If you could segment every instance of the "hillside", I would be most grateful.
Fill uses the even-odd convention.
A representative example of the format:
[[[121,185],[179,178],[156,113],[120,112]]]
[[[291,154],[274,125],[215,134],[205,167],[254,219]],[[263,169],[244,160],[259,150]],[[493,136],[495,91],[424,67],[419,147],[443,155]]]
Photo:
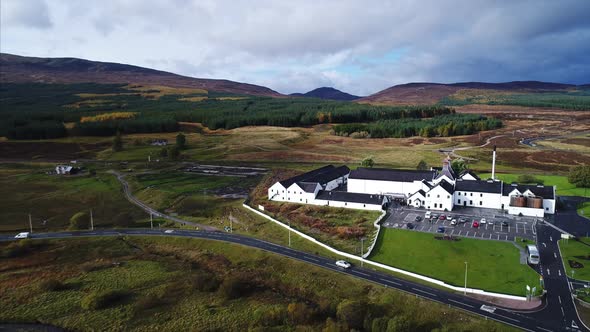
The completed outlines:
[[[433,83],[410,83],[393,86],[369,96],[362,98],[356,101],[363,103],[402,105],[431,104],[436,103],[456,93],[460,90],[482,90],[499,91],[503,93],[518,92],[535,93],[553,91],[564,91],[577,88],[575,85],[556,83],[532,81],[513,81],[515,82],[496,83],[474,82],[466,82],[449,84]]]
[[[180,88],[196,88],[211,91],[248,95],[280,97],[281,94],[266,87],[226,80],[194,78],[157,70],[124,64],[93,61],[75,58],[48,58],[26,57],[4,53],[0,53],[0,83],[90,83],[125,83],[166,86]]]
[[[296,93],[290,94],[290,96],[303,97],[308,97],[324,99],[332,100],[349,101],[355,100],[361,98],[360,96],[357,96],[346,93],[331,87],[323,87],[312,90],[306,93]]]

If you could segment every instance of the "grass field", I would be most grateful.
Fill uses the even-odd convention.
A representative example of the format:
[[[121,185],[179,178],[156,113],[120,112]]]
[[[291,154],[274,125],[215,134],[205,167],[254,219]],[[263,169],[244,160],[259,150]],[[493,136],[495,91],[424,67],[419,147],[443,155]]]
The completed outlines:
[[[572,276],[572,271],[574,271],[574,278],[581,280],[590,281],[590,238],[586,237],[581,237],[579,241],[571,240],[560,240],[559,244],[561,251],[563,262],[568,276]],[[582,264],[583,268],[572,268],[569,263],[570,260],[578,262]]]
[[[0,164],[0,193],[3,198],[0,204],[0,232],[15,232],[29,229],[28,213],[32,216],[33,230],[38,231],[49,231],[62,230],[68,226],[70,218],[76,213],[93,211],[94,223],[96,227],[113,227],[113,218],[122,213],[128,213],[138,219],[147,217],[139,209],[129,204],[122,194],[120,185],[113,176],[100,171],[95,175],[86,174],[74,176],[47,175],[46,172],[54,169],[54,164]],[[47,221],[44,226],[43,220]]]
[[[575,185],[569,183],[567,177],[568,176],[553,175],[533,174],[535,177],[544,181],[544,185],[556,185],[556,194],[560,196],[575,196],[590,197],[590,190],[582,188],[576,188]],[[517,182],[518,177],[523,174],[498,174],[497,172],[496,177],[499,179],[508,183]],[[485,173],[481,174],[477,174],[483,179],[488,178],[492,175],[489,173]]]
[[[578,214],[587,218],[590,218],[590,202],[584,202],[578,206]]]
[[[539,275],[526,265],[519,265],[519,251],[509,242],[479,240],[462,238],[458,241],[435,240],[433,234],[402,230],[384,229],[370,259],[379,262],[441,280],[456,286],[464,286],[465,261],[468,261],[468,287],[490,291],[525,296],[525,285],[538,285]]]
[[[26,241],[14,244],[0,243],[0,252],[4,255],[11,251],[11,256],[3,259],[0,281],[0,307],[0,322],[38,322],[75,330],[92,330],[99,326],[103,330],[116,331],[197,330],[202,331],[268,329],[280,330],[293,329],[319,332],[328,325],[340,330],[349,330],[348,324],[360,324],[357,328],[369,330],[380,320],[386,323],[391,319],[403,320],[411,330],[494,331],[514,331],[512,328],[409,295],[265,252],[236,245],[212,241],[175,238],[134,238],[97,238],[43,241]],[[93,294],[125,289],[118,296],[102,302],[100,308],[82,307]],[[361,313],[358,319],[343,315],[340,308],[351,301],[356,304]],[[15,255],[10,249],[16,246],[24,248]],[[47,279],[57,284],[49,288]]]

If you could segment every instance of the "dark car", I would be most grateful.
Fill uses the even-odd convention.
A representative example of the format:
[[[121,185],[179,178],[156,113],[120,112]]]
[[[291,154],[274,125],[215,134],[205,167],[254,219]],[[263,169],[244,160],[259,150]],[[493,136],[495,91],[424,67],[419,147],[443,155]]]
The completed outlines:
[[[446,220],[446,216],[444,214],[439,216],[439,220]]]
[[[439,228],[438,226],[437,233],[444,233],[445,231],[445,227],[440,226]]]
[[[501,226],[503,227],[507,227],[509,225],[507,221],[502,221]]]
[[[415,219],[416,222],[418,222],[422,221],[422,217],[418,216],[416,216]]]
[[[411,223],[409,223],[406,225],[407,229],[414,229],[415,226]]]

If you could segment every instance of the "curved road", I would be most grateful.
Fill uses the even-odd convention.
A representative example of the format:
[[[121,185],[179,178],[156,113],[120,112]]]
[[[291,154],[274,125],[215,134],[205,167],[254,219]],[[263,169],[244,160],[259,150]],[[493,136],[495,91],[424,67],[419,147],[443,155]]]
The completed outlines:
[[[136,236],[176,236],[223,241],[256,248],[298,260],[330,270],[342,273],[387,287],[394,288],[424,298],[451,306],[510,325],[529,331],[575,331],[563,320],[567,317],[560,311],[556,311],[556,306],[547,306],[538,312],[519,312],[501,308],[493,308],[489,310],[481,309],[485,302],[395,277],[388,274],[355,266],[348,269],[342,269],[334,265],[333,259],[296,250],[251,237],[229,233],[211,231],[134,229],[126,229],[124,230],[100,230],[33,234],[32,239],[56,239],[99,236],[119,236],[123,235]],[[9,236],[0,236],[0,241],[10,241],[15,239]],[[567,306],[568,314],[567,320],[576,314],[569,312],[571,308]],[[577,318],[573,318],[578,326],[583,327]]]

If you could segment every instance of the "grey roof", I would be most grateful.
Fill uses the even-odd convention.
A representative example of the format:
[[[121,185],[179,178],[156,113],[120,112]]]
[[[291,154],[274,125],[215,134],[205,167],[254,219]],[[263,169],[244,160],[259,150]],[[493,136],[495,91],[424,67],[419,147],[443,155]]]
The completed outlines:
[[[311,182],[297,182],[297,183],[304,191],[308,193],[312,193],[315,192],[315,189],[318,184],[317,182],[309,183]]]
[[[426,194],[424,190],[421,189],[419,190],[410,196],[410,197],[418,193],[422,195],[424,197],[426,197]]]
[[[543,197],[545,199],[555,199],[554,194],[554,187],[552,186],[525,185],[513,183],[514,184],[509,184],[505,183],[503,187],[503,196],[508,196],[514,189],[518,189],[519,192],[524,193],[527,189],[537,196]]]
[[[316,199],[330,201],[337,201],[355,203],[367,204],[380,205],[383,203],[384,197],[383,195],[379,195],[359,193],[346,192],[338,191],[326,191],[322,190],[317,193]]]
[[[475,174],[475,173],[470,170],[466,170],[462,171],[459,175],[459,178],[462,178],[464,175],[469,174],[475,178],[477,180],[481,180],[481,178]]]
[[[422,180],[422,183],[426,185],[429,189],[432,189],[433,188],[433,184],[432,186],[428,181],[424,180]]]
[[[409,182],[425,180],[429,181],[433,179],[436,173],[435,171],[400,170],[376,168],[359,168],[350,172],[349,179],[360,179],[371,180],[388,181]]]
[[[436,185],[441,187],[450,194],[453,194],[454,192],[454,188],[453,184],[450,183],[443,179]]]
[[[329,182],[345,175],[349,173],[350,169],[346,166],[334,167],[333,165],[330,165],[305,173],[296,176],[279,182],[286,188],[287,188],[294,183],[304,182],[311,183],[319,183],[323,185]]]
[[[447,161],[443,166],[443,167],[438,176],[436,177],[439,178],[443,176],[443,175],[450,179],[451,180],[455,180],[456,178],[456,177],[455,173],[450,165],[451,164]]]
[[[484,193],[495,193],[500,194],[502,191],[502,181],[470,180],[466,180],[458,179],[455,184],[455,191],[479,192]]]

